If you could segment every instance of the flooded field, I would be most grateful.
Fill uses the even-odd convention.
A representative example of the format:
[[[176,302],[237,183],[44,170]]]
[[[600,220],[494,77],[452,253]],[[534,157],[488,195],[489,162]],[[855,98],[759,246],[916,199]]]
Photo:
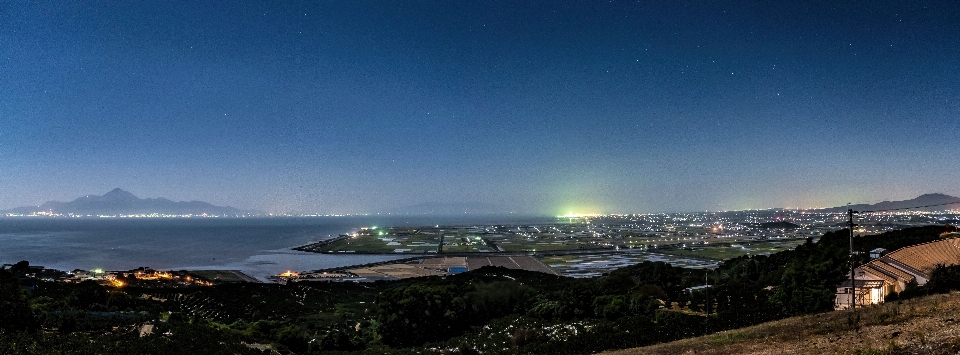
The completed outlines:
[[[663,262],[679,267],[699,269],[700,268],[712,268],[718,265],[719,261],[671,255],[653,252],[633,251],[613,254],[607,253],[566,255],[544,256],[540,261],[560,274],[569,277],[595,277],[619,268],[636,264],[644,261]]]

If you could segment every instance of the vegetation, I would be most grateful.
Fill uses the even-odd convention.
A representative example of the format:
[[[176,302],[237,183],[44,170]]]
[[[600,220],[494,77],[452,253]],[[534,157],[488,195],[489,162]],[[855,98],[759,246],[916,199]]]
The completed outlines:
[[[106,287],[90,281],[74,284],[19,279],[15,270],[0,270],[0,353],[23,354],[159,354],[179,352],[200,353],[260,353],[262,349],[286,353],[390,353],[454,348],[461,352],[581,354],[611,349],[633,347],[692,337],[794,316],[832,310],[835,287],[848,269],[848,230],[826,233],[816,244],[811,239],[791,250],[765,256],[740,257],[726,261],[715,270],[690,270],[659,262],[642,262],[593,279],[576,279],[519,270],[490,267],[458,275],[361,284],[348,283],[228,284],[209,287],[155,289]],[[946,228],[934,226],[857,238],[857,245],[894,249],[903,243],[934,240]],[[927,286],[890,297],[907,298],[917,294],[936,293],[960,288],[960,267],[941,267]],[[734,344],[750,336],[746,333],[723,333],[709,340],[713,345]],[[695,289],[707,282],[713,287]]]
[[[794,317],[688,339],[643,347],[607,352],[606,355],[638,355],[647,354],[668,355],[691,354],[709,355],[730,354],[857,354],[904,355],[908,354],[943,355],[960,353],[960,337],[956,330],[957,314],[960,314],[960,292],[919,297],[910,300],[890,302],[859,309],[855,312],[849,310]]]

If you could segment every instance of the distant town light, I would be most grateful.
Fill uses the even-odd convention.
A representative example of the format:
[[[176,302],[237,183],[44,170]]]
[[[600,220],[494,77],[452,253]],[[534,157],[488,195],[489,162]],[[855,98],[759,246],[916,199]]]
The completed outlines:
[[[579,218],[592,217],[596,217],[600,215],[596,214],[587,213],[589,214],[583,214],[570,212],[564,215],[558,216],[556,217],[560,218]]]

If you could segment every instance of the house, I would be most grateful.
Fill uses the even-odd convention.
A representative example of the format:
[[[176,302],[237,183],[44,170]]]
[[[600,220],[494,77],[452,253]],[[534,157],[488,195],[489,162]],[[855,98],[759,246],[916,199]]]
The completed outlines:
[[[856,305],[860,306],[884,302],[883,298],[891,292],[901,292],[906,288],[912,285],[922,286],[930,279],[930,275],[937,265],[951,265],[960,264],[960,238],[949,238],[902,248],[884,255],[880,248],[871,251],[871,257],[877,252],[878,257],[855,269],[855,283],[848,279],[843,281],[837,288],[835,303],[835,310],[850,308],[851,296],[855,300]],[[856,286],[854,295],[852,285]]]

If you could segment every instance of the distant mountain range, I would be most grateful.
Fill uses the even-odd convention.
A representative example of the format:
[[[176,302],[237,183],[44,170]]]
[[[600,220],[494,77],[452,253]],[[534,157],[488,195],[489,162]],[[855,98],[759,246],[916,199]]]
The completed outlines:
[[[132,215],[145,214],[180,215],[201,215],[232,216],[265,214],[260,211],[239,209],[227,206],[217,206],[203,201],[174,201],[164,198],[151,198],[141,199],[129,192],[116,188],[101,196],[91,195],[81,197],[69,202],[51,201],[38,206],[21,207],[0,211],[0,214],[10,214],[25,215],[41,213],[47,213],[63,215]],[[913,199],[900,201],[885,201],[874,204],[860,204],[820,209],[815,211],[828,213],[845,212],[851,208],[857,211],[882,211],[906,209],[910,211],[939,211],[953,209],[960,209],[960,198],[939,193],[925,194]],[[501,206],[482,203],[425,203],[404,208],[389,212],[404,214],[484,214],[495,213],[503,210]],[[768,228],[794,228],[794,226],[773,224],[762,226]]]
[[[885,201],[874,204],[860,204],[822,209],[816,211],[829,212],[846,212],[849,208],[858,211],[881,211],[898,210],[902,209],[912,211],[938,211],[954,209],[960,209],[960,198],[948,195],[937,193],[925,194],[913,199],[900,201]]]
[[[48,213],[64,215],[70,214],[79,215],[127,215],[150,214],[177,215],[208,215],[231,216],[259,214],[263,212],[243,210],[231,207],[213,205],[209,203],[200,201],[174,201],[164,198],[153,198],[141,199],[129,192],[116,188],[101,196],[91,195],[81,197],[69,202],[49,201],[37,207],[20,207],[0,212],[4,214],[19,214]]]

